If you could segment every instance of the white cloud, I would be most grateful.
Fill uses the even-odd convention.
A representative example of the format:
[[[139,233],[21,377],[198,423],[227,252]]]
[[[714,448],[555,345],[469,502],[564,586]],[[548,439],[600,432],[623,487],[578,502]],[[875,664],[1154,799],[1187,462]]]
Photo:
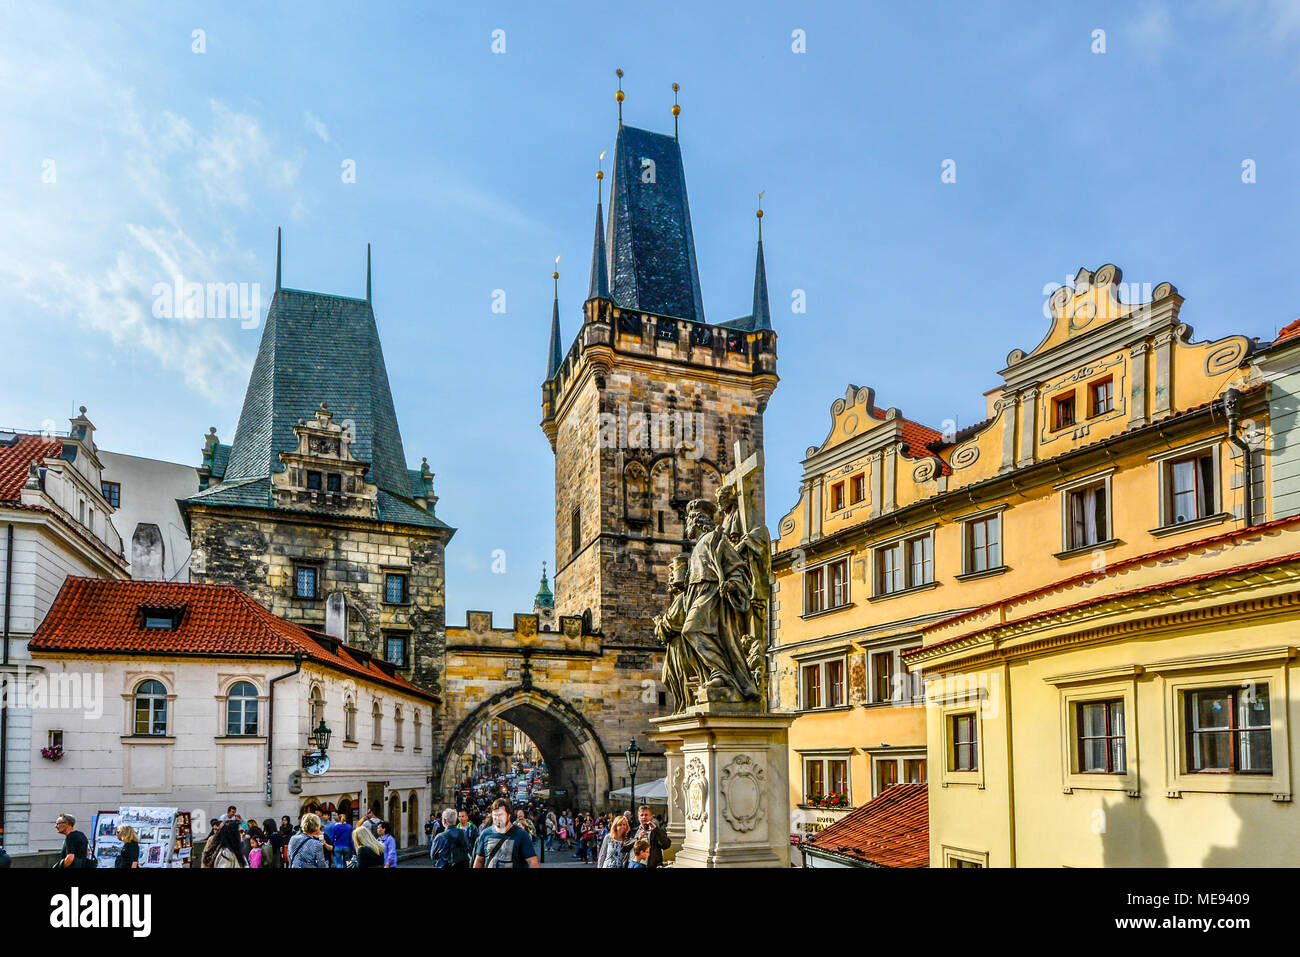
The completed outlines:
[[[305,112],[305,123],[306,127],[309,131],[315,133],[324,143],[330,143],[330,138],[328,128],[324,122],[311,111]]]

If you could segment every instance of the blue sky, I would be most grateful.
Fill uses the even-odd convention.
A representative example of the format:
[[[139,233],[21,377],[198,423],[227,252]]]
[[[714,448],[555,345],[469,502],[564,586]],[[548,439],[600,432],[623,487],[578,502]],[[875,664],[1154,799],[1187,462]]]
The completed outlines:
[[[750,311],[756,193],[766,189],[764,235],[782,382],[766,413],[768,524],[794,504],[803,450],[825,438],[829,406],[850,382],[876,388],[877,402],[935,426],[977,422],[1009,350],[1034,346],[1045,332],[1044,291],[1084,267],[1116,262],[1132,284],[1173,282],[1187,299],[1182,315],[1201,339],[1237,332],[1268,338],[1300,312],[1293,223],[1299,220],[1297,103],[1300,3],[1187,1],[1183,3],[859,4],[307,4],[274,11],[267,5],[82,4],[68,10],[4,2],[0,10],[0,321],[5,351],[0,426],[63,428],[76,405],[88,405],[103,448],[194,464],[209,425],[230,441],[260,332],[235,320],[155,318],[153,287],[180,272],[188,281],[261,284],[261,320],[274,282],[274,228],[285,227],[284,284],[297,288],[364,296],[365,243],[374,244],[374,298],[408,460],[430,459],[442,518],[460,529],[448,552],[448,621],[475,607],[505,615],[530,607],[541,561],[553,555],[553,456],[538,423],[556,254],[566,348],[578,328],[589,268],[596,158],[616,137],[615,66],[625,69],[626,123],[671,131],[671,82],[681,83],[681,137],[707,318],[718,322]],[[793,290],[805,290],[807,313],[791,313]],[[506,573],[492,573],[493,550],[506,550]],[[494,289],[506,292],[506,314],[491,312]],[[941,183],[942,163],[955,161],[956,183]],[[1242,183],[1243,161],[1254,160],[1256,183]],[[1105,30],[1105,53],[1092,53],[1094,30]],[[505,53],[493,53],[493,30],[504,30]],[[805,32],[806,53],[792,50],[794,30]],[[355,183],[342,182],[345,161],[355,161]]]

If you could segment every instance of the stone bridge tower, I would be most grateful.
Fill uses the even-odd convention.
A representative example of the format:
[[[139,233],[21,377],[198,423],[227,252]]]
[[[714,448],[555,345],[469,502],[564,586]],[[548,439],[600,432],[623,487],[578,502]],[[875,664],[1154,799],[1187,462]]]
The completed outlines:
[[[618,718],[601,724],[603,744],[616,770],[630,736],[647,750],[638,779],[651,780],[665,773],[660,749],[644,737],[650,719],[668,710],[660,677],[663,657],[653,637],[652,617],[663,610],[670,562],[691,545],[685,537],[685,511],[691,498],[711,497],[734,461],[737,442],[745,455],[763,450],[763,411],[777,384],[776,335],[772,328],[760,231],[751,314],[714,325],[705,321],[681,152],[677,137],[620,125],[611,178],[607,231],[599,189],[589,291],[582,325],[567,352],[562,351],[557,290],[542,398],[542,427],[555,452],[555,615],[584,617],[584,629],[599,635],[605,656],[613,656],[616,681],[606,687],[602,710]],[[754,504],[762,509],[761,483]]]

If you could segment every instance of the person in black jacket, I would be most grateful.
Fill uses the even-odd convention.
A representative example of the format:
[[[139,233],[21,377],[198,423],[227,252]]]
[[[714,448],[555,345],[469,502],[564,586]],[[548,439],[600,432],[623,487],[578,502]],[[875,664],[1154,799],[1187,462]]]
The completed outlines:
[[[115,833],[117,837],[122,843],[122,849],[117,858],[114,865],[114,869],[138,869],[140,856],[140,847],[137,834],[129,824],[122,824],[117,826]]]
[[[623,842],[624,849],[630,854],[637,840],[645,840],[650,846],[649,856],[645,866],[651,868],[662,867],[662,852],[671,846],[671,842],[664,830],[655,823],[650,807],[642,805],[638,810],[639,828]]]
[[[84,833],[75,829],[75,818],[67,814],[60,814],[56,820],[55,825],[57,831],[65,838],[61,851],[62,855],[54,868],[82,868],[93,866],[90,861],[88,839]]]
[[[465,832],[456,827],[457,813],[454,809],[448,808],[442,814],[443,828],[435,838],[432,845],[431,854],[435,868],[470,869],[470,857],[467,837]]]

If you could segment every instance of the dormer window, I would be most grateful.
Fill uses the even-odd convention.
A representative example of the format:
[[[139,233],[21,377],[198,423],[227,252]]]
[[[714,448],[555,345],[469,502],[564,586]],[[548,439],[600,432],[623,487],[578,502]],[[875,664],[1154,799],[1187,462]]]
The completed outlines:
[[[163,609],[144,607],[140,609],[142,625],[146,630],[174,630],[178,625],[180,614],[177,609]]]
[[[308,489],[318,491],[322,489],[322,473],[318,471],[308,471],[306,483]]]

